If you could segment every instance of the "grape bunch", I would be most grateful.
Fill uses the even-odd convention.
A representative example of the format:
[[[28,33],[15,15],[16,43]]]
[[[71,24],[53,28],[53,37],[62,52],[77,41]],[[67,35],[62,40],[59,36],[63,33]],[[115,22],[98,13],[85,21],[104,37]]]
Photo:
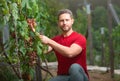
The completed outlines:
[[[34,51],[33,51],[28,54],[29,60],[29,64],[30,66],[34,66],[36,63],[37,57],[37,53]]]
[[[27,19],[27,21],[28,25],[33,32],[35,32],[35,28],[37,25],[35,21],[35,19]]]

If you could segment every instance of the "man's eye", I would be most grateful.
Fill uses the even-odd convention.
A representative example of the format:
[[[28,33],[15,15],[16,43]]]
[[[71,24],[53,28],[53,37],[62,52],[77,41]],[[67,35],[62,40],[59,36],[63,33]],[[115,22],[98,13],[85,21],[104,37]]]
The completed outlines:
[[[66,19],[66,21],[69,21],[69,19]]]

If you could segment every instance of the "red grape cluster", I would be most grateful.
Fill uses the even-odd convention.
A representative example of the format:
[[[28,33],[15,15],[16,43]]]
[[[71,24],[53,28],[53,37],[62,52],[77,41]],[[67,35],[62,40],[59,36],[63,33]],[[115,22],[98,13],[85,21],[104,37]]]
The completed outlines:
[[[33,51],[28,54],[29,58],[29,64],[30,66],[34,66],[36,63],[37,55],[35,51]]]

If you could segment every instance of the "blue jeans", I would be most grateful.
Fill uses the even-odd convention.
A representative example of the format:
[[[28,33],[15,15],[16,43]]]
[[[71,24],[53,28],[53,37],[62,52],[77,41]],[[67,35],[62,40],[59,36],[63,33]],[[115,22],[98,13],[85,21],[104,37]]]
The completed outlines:
[[[72,64],[69,70],[69,75],[59,75],[49,80],[50,81],[89,81],[87,76],[83,69],[80,65],[75,63],[76,64]]]

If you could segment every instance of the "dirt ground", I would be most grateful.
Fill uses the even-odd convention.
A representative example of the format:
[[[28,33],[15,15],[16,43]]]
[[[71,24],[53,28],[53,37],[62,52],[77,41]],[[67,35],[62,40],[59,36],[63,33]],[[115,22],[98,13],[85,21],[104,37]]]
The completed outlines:
[[[95,71],[87,71],[89,72],[90,80],[91,81],[120,81],[120,75],[116,76],[118,77],[114,79],[110,77],[110,73],[109,72],[105,72]],[[49,71],[51,72],[53,76],[56,76],[56,69],[50,69]],[[43,81],[48,81],[45,76],[47,76],[47,77],[49,80],[50,76],[49,74],[47,75],[45,74],[47,73],[43,72],[43,75],[46,80]]]
[[[106,72],[93,71],[89,71],[90,81],[116,81],[114,80],[110,77],[110,73]]]

